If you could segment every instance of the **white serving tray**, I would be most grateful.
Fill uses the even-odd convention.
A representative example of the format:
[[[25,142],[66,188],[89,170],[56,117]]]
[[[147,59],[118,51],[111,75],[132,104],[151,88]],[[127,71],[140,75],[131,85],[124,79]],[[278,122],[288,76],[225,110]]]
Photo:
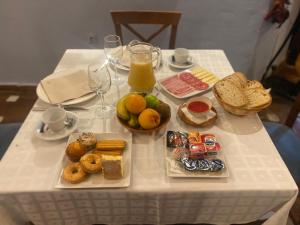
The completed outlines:
[[[102,173],[96,174],[90,174],[88,178],[84,181],[80,183],[76,184],[72,184],[65,181],[62,177],[63,169],[67,164],[71,162],[65,154],[64,154],[61,165],[60,170],[55,188],[70,189],[79,188],[118,188],[127,187],[130,185],[131,175],[131,165],[132,143],[132,133],[95,133],[98,140],[102,139],[121,139],[126,140],[127,144],[126,148],[123,153],[124,171],[124,175],[122,179],[114,180],[109,180],[104,178]],[[67,145],[77,139],[81,133],[74,133],[70,135]]]
[[[169,91],[161,82],[162,82],[167,79],[171,77],[181,73],[186,72],[192,73],[193,72],[189,69],[183,71],[176,73],[178,74],[174,74],[171,76],[165,77],[157,81],[162,89],[169,94],[174,97],[178,99],[183,99],[191,97],[199,94],[203,94],[208,92],[209,91],[210,91],[213,86],[214,85],[208,84],[209,86],[207,89],[203,90],[195,90],[183,96],[179,96]]]

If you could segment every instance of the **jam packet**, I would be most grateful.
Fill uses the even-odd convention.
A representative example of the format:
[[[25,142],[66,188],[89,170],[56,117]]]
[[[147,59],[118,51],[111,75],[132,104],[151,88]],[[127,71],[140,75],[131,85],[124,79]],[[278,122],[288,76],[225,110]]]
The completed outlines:
[[[203,159],[206,157],[204,156],[216,155],[221,150],[220,145],[216,140],[216,139],[215,135],[211,134],[202,134],[198,132],[189,132],[188,137],[189,142],[190,158],[193,159]]]
[[[188,141],[188,137],[187,133],[183,132],[175,131],[168,131],[167,134],[167,147],[172,148],[188,148],[189,146]]]

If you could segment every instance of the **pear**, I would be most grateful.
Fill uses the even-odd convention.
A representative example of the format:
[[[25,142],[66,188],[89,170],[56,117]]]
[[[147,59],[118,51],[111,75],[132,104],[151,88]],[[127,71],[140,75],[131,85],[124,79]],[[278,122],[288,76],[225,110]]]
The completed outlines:
[[[131,119],[130,114],[127,110],[125,105],[126,99],[129,96],[125,96],[121,98],[117,103],[117,116],[122,119],[127,121]]]

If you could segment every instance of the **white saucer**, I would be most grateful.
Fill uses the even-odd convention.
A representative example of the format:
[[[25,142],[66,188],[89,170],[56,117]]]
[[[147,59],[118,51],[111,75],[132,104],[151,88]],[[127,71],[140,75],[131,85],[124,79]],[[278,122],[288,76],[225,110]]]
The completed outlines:
[[[66,127],[63,129],[57,132],[54,132],[47,127],[47,125],[45,125],[43,129],[45,131],[41,132],[40,133],[40,129],[42,125],[42,123],[39,124],[35,131],[36,136],[42,140],[51,141],[62,139],[69,136],[72,133],[76,130],[78,125],[79,119],[76,114],[75,114],[71,112],[67,111],[67,115],[68,119],[73,119],[73,123],[71,127]]]
[[[187,69],[193,66],[194,66],[193,59],[190,55],[188,61],[186,64],[177,64],[174,59],[174,55],[170,55],[168,58],[168,64],[172,67],[178,69]]]

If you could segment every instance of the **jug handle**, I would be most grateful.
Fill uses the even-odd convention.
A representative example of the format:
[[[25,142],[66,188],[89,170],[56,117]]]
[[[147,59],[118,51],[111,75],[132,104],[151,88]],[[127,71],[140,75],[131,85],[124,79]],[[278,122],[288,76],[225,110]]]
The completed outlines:
[[[155,70],[158,70],[159,67],[162,59],[160,58],[162,57],[161,50],[159,47],[154,47],[153,49],[153,53],[154,51],[157,55],[157,61],[155,66]]]

